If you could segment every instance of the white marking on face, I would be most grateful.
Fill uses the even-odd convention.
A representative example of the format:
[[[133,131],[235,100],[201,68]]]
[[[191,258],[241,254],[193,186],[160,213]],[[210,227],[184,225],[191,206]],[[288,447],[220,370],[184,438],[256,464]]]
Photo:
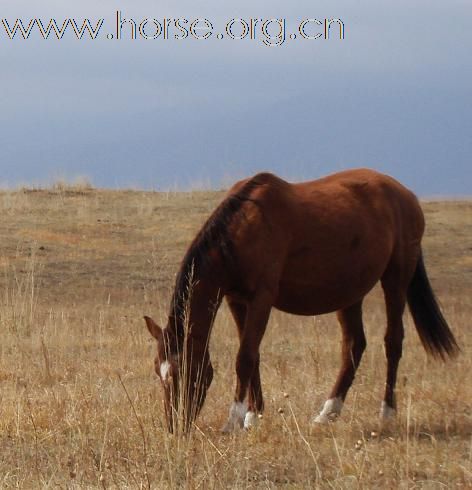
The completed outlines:
[[[343,402],[341,398],[337,397],[336,398],[328,399],[325,403],[323,408],[319,415],[314,419],[315,423],[325,424],[333,420],[340,415],[343,406]]]
[[[380,417],[381,419],[386,421],[389,420],[394,419],[396,415],[396,410],[392,407],[391,407],[384,401],[383,400],[381,404]]]
[[[166,382],[170,372],[171,364],[167,361],[165,361],[161,363],[160,368],[160,376],[163,382]]]

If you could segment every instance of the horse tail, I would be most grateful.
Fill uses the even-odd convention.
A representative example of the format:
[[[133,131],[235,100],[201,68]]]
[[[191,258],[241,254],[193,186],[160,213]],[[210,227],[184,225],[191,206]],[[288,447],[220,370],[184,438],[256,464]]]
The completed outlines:
[[[443,361],[447,357],[453,357],[458,354],[460,350],[452,332],[442,314],[428,278],[426,272],[422,255],[420,254],[415,271],[407,291],[407,300],[412,317],[421,341],[426,351],[434,357],[440,357]]]

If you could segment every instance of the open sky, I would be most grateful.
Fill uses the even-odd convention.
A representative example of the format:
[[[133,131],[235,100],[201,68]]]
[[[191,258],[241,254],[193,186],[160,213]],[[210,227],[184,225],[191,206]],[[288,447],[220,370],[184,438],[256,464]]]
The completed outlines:
[[[39,2],[19,0],[0,4],[0,186],[50,182],[58,178],[88,177],[95,186],[152,188],[159,189],[228,185],[234,180],[266,169],[293,180],[310,179],[349,167],[368,166],[394,175],[421,195],[472,195],[472,3],[468,0],[433,1],[429,0],[382,2],[375,0],[226,1],[84,1],[70,6],[70,2],[47,0]],[[116,11],[121,10],[123,19],[135,19],[137,26],[145,19],[184,18],[190,20],[206,17],[215,27],[209,39],[174,39],[175,27],[168,38],[131,39],[131,23],[123,24],[122,39],[116,40]],[[30,19],[40,18],[46,26],[52,17],[61,25],[66,18],[74,18],[79,25],[87,17],[94,26],[101,17],[105,20],[96,40],[78,40],[70,27],[61,40],[41,38],[36,25],[27,41],[19,33],[10,41],[1,18],[11,27],[19,17],[26,26]],[[286,19],[287,40],[279,46],[264,46],[260,22],[254,27],[255,39],[231,40],[225,30],[226,22],[233,19]],[[345,39],[340,41],[333,27],[329,39],[303,40],[297,28],[301,20],[339,18],[345,24]],[[158,30],[150,20],[143,31],[149,37]],[[307,29],[309,36],[318,33],[313,22]],[[240,22],[234,24],[234,34],[242,34]],[[271,23],[269,33],[275,34],[279,25]]]

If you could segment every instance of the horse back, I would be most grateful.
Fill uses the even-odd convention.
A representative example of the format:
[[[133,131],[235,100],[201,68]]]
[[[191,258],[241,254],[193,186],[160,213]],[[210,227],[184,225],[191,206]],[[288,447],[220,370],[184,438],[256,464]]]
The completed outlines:
[[[368,169],[346,171],[313,181],[291,184],[271,174],[259,174],[236,185],[230,192],[236,193],[249,183],[253,183],[248,201],[240,218],[232,223],[231,230],[245,291],[250,292],[262,288],[275,291],[277,306],[286,311],[304,314],[315,314],[334,310],[366,294],[380,278],[393,259],[398,261],[415,254],[419,246],[424,227],[423,213],[415,196],[393,178]]]

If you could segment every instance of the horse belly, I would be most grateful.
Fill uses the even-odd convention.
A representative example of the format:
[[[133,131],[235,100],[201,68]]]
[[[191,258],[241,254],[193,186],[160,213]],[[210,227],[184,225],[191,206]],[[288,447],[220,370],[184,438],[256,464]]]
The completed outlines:
[[[374,263],[353,262],[349,266],[310,270],[307,266],[296,274],[293,268],[290,273],[283,276],[279,282],[278,293],[274,306],[278,309],[290,313],[302,315],[315,315],[333,312],[351,305],[362,299],[377,283],[386,267],[389,258],[384,259]]]

